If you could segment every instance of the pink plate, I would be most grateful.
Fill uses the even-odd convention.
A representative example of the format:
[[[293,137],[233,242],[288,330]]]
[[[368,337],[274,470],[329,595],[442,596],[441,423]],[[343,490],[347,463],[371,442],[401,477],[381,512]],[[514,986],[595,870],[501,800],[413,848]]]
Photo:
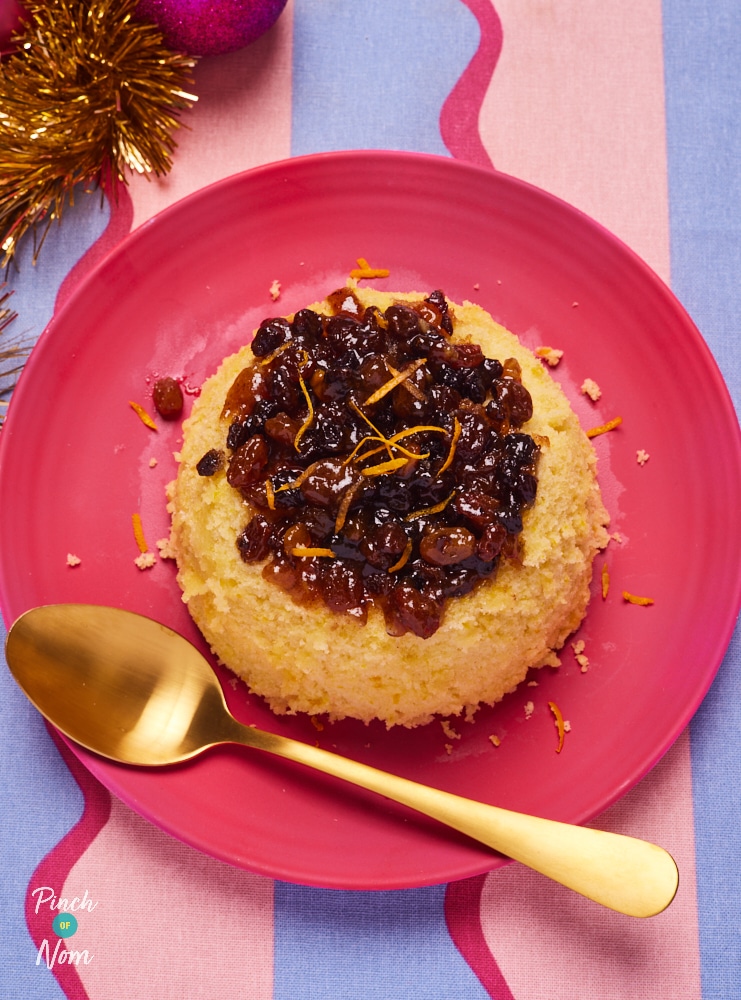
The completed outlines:
[[[382,152],[347,152],[292,159],[235,176],[190,196],[138,229],[100,264],[51,322],[29,361],[11,405],[0,448],[0,599],[8,622],[35,604],[70,601],[116,605],[150,615],[204,646],[182,605],[171,562],[140,572],[130,516],[139,511],[150,547],[168,531],[163,488],[174,473],[180,425],[161,422],[157,434],[146,428],[128,404],[131,399],[151,407],[152,380],[168,373],[195,387],[269,315],[291,312],[341,286],[360,255],[392,274],[376,285],[393,290],[444,290],[452,300],[475,299],[533,348],[547,344],[565,352],[556,373],[586,428],[621,415],[620,428],[595,439],[604,494],[621,542],[611,542],[604,558],[612,581],[606,601],[597,591],[578,638],[583,639],[590,670],[582,673],[569,644],[560,669],[540,671],[538,687],[522,687],[498,706],[456,726],[461,739],[448,739],[438,722],[412,732],[346,722],[316,729],[306,717],[278,718],[221,670],[229,705],[239,718],[440,787],[514,809],[579,823],[592,819],[635,784],[667,750],[695,712],[722,659],[738,611],[741,538],[727,531],[729,513],[741,505],[741,447],[738,426],[724,383],[702,338],[663,282],[623,244],[578,211],[522,181],[443,158]],[[388,889],[444,882],[483,872],[502,862],[487,850],[404,809],[302,768],[237,748],[220,748],[188,764],[157,771],[118,766],[73,747],[81,760],[112,792],[165,831],[229,863],[285,880],[331,887]],[[548,701],[555,701],[572,726],[561,754]],[[588,376],[603,392],[595,405],[578,390]],[[649,608],[625,603],[622,590],[654,598]],[[268,293],[275,278],[283,288],[277,304]],[[67,552],[80,556],[80,566],[66,566]],[[643,466],[635,460],[639,449],[651,456]]]

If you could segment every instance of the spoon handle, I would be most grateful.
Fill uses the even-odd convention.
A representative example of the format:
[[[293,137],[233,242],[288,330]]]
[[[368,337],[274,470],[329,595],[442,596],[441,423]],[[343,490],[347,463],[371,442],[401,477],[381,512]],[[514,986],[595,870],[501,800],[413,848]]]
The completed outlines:
[[[530,816],[471,800],[394,775],[310,745],[238,724],[239,730],[229,734],[229,739],[303,764],[379,794],[441,822],[609,908],[632,916],[647,917],[662,912],[672,901],[677,891],[679,875],[674,859],[662,847],[630,837]]]

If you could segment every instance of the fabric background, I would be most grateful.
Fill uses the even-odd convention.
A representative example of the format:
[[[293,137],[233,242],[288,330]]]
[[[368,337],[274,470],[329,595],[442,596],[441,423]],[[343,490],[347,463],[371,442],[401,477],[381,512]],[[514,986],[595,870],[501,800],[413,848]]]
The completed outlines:
[[[9,998],[109,1000],[338,997],[365,1000],[492,997],[498,1000],[661,998],[728,1000],[741,996],[740,700],[741,648],[737,631],[717,679],[689,729],[646,779],[597,821],[597,825],[661,842],[675,854],[682,870],[681,892],[668,912],[643,922],[608,912],[515,865],[450,886],[377,893],[322,890],[284,884],[222,865],[167,837],[107,794],[55,741],[4,670],[0,671],[0,790],[3,818],[0,827],[0,994]],[[173,172],[161,182],[136,178],[118,206],[80,193],[33,268],[27,246],[9,278],[19,316],[12,334],[34,340],[82,275],[128,232],[174,201],[226,175],[285,157],[346,148],[390,148],[450,155],[522,177],[571,202],[619,235],[669,283],[706,338],[738,407],[741,394],[739,274],[741,270],[741,10],[735,0],[623,0],[366,0],[291,0],[273,29],[248,49],[200,61],[193,86],[200,99],[180,131]],[[32,891],[50,885],[58,897],[86,896],[98,905],[82,914],[73,946],[96,956],[87,966],[37,964],[37,952],[54,916]],[[739,531],[739,511],[729,510],[729,530]]]

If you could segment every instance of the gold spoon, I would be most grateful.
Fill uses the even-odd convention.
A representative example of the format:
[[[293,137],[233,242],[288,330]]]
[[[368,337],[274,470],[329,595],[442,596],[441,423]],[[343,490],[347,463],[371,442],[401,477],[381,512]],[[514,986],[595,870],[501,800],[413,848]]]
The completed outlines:
[[[238,723],[228,711],[219,682],[206,660],[186,639],[149,618],[115,608],[80,604],[39,606],[22,615],[11,628],[6,645],[7,660],[14,677],[31,702],[62,733],[89,750],[113,760],[136,765],[166,765],[186,760],[215,745],[233,742],[281,756],[375,792],[433,818],[605,906],[633,916],[649,917],[663,911],[673,900],[678,886],[678,870],[672,857],[661,847],[629,837],[529,816],[470,800],[396,776],[316,747]]]

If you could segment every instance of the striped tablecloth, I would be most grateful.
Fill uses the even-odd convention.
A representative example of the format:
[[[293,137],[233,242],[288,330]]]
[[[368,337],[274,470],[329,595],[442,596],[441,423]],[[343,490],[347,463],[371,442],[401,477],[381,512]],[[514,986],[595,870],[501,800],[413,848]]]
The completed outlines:
[[[650,775],[598,820],[600,826],[660,842],[673,852],[683,873],[679,896],[664,914],[644,922],[599,908],[516,865],[453,884],[377,893],[315,889],[278,882],[219,863],[168,837],[109,795],[53,738],[3,669],[1,673],[0,996],[15,1000],[180,1000],[301,1000],[359,1000],[485,998],[528,1000],[741,998],[741,649],[737,634],[706,701],[687,730]],[[159,183],[136,178],[116,207],[83,196],[51,232],[38,266],[32,267],[27,246],[10,278],[20,331],[38,337],[57,306],[104,253],[161,209],[212,181],[263,163],[312,152],[358,148],[401,149],[451,156],[524,178],[582,209],[625,241],[667,281],[702,331],[737,403],[741,400],[741,5],[731,0],[432,0],[291,0],[273,29],[246,50],[202,59],[195,71],[196,106],[186,116],[172,173]],[[73,965],[54,960],[53,904],[75,898],[79,926],[73,945],[91,959]],[[728,510],[730,528],[739,531],[739,511]]]

